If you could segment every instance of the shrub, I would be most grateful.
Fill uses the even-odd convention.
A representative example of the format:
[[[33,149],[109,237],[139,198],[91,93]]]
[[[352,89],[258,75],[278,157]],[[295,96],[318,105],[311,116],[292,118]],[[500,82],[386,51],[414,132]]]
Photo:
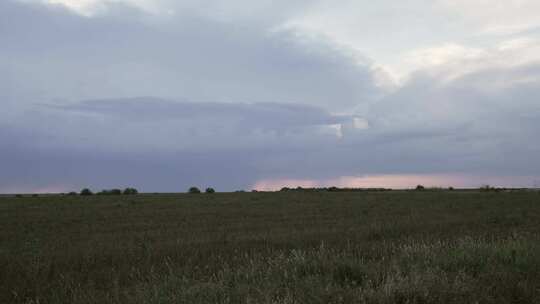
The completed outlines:
[[[200,189],[196,187],[190,187],[188,191],[191,194],[197,194],[201,193]]]
[[[482,185],[484,186],[480,187],[480,190],[483,191],[487,192],[492,191],[497,191],[497,189],[496,188],[489,185]]]
[[[110,191],[111,195],[120,195],[122,194],[122,190],[118,189],[113,189],[111,190]]]
[[[122,193],[123,192],[119,189],[112,189],[110,190],[102,190],[102,191],[97,194],[99,195],[121,195]]]
[[[327,189],[329,190],[327,191],[332,192],[337,192],[341,190],[337,187],[333,186]]]
[[[417,185],[416,190],[420,191],[425,190],[425,187],[422,185]]]
[[[90,189],[86,188],[82,190],[81,189],[80,195],[83,196],[89,196],[93,195],[93,193]]]
[[[138,190],[134,188],[126,188],[123,192],[124,195],[134,195],[138,194]]]
[[[209,187],[210,188],[207,188],[205,192],[209,194],[215,193],[215,190],[213,188]]]
[[[16,194],[15,197],[20,198],[22,198],[24,196],[20,194]]]
[[[75,196],[78,194],[75,192],[70,192],[66,195],[71,196]]]

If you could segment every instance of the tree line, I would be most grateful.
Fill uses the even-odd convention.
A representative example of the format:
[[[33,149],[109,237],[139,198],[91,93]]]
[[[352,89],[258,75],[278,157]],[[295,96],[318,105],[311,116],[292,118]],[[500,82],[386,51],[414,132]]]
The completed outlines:
[[[89,188],[85,188],[81,190],[79,194],[82,196],[101,195],[135,195],[139,193],[137,189],[128,187],[123,190],[119,189],[108,189],[100,191],[101,192],[93,193]],[[75,195],[78,194],[74,192],[70,192],[69,195]]]
[[[113,189],[103,190],[99,192],[95,193],[88,188],[83,188],[79,193],[71,192],[67,195],[76,195],[78,194],[82,196],[103,195],[133,195],[140,194],[136,188],[125,188],[124,190],[118,189]],[[193,194],[199,194],[203,192],[197,187],[193,186],[188,189],[188,193]],[[208,194],[212,194],[216,192],[214,188],[208,187],[204,192]]]

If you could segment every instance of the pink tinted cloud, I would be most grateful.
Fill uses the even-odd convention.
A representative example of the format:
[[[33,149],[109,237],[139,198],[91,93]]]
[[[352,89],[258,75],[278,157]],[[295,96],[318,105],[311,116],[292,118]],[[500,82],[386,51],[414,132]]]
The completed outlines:
[[[386,174],[382,175],[347,176],[324,180],[306,179],[273,179],[263,180],[256,182],[253,188],[261,191],[269,191],[278,190],[284,187],[327,187],[334,186],[344,188],[382,188],[402,189],[413,188],[419,185],[423,185],[427,187],[445,187],[468,188],[479,187],[483,185],[488,185],[502,187],[535,187],[534,182],[540,180],[538,177],[524,176],[484,176],[456,174]]]

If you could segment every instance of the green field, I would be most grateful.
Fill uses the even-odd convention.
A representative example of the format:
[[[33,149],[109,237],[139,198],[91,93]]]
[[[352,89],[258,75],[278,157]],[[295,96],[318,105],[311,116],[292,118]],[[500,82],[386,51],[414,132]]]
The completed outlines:
[[[179,195],[8,197],[0,197],[0,303],[540,303],[540,192],[412,191],[384,192],[310,193],[306,192]]]

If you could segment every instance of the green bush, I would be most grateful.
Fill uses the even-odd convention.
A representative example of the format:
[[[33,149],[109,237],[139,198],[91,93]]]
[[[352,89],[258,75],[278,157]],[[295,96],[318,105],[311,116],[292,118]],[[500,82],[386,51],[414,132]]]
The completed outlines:
[[[123,192],[119,189],[112,189],[110,190],[102,190],[102,191],[97,194],[99,195],[121,195],[122,193]]]
[[[90,189],[86,188],[84,189],[82,189],[80,193],[81,196],[89,196],[93,195],[93,193]]]
[[[215,191],[213,188],[209,187],[210,188],[207,188],[205,192],[208,194],[212,194],[216,192]]]
[[[190,187],[188,191],[191,194],[200,194],[201,192],[201,190],[197,187]]]
[[[134,188],[126,188],[123,192],[124,195],[134,195],[138,194],[138,190]]]

